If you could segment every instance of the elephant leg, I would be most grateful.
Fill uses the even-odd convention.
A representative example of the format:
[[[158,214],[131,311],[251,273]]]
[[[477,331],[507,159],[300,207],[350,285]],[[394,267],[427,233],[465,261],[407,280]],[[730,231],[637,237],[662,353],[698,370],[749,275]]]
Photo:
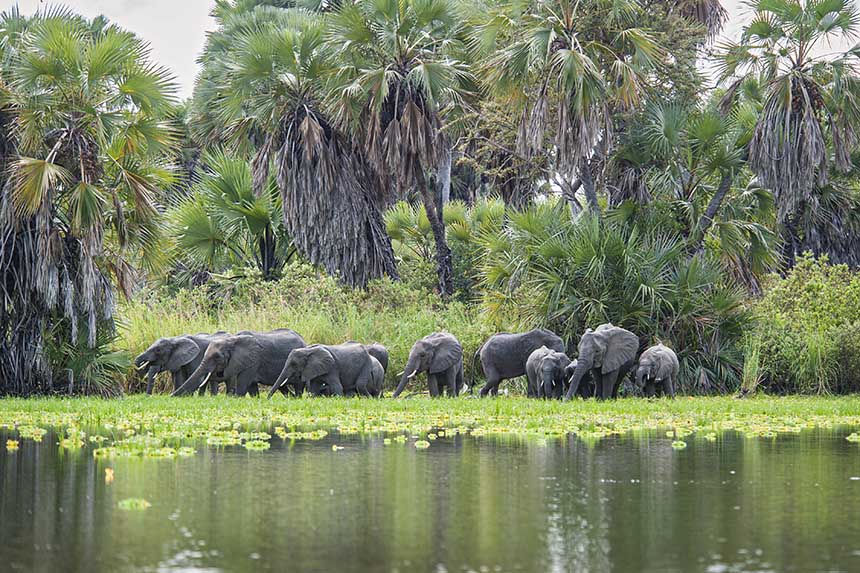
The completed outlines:
[[[630,366],[622,366],[618,371],[616,378],[613,384],[612,391],[612,398],[617,399],[620,386],[630,370]]]
[[[663,380],[663,389],[664,395],[668,395],[669,397],[673,399],[675,398],[674,387],[674,380],[670,377],[668,377]]]
[[[428,373],[428,386],[431,397],[439,397],[440,393],[438,381],[436,375]]]
[[[213,396],[218,394],[219,386],[219,381],[217,380],[211,380],[211,378],[208,384],[210,393]]]
[[[248,389],[248,393],[253,397],[254,397],[258,396],[259,392],[258,384],[253,382],[251,384],[250,382]]]
[[[370,371],[363,371],[359,376],[356,382],[356,395],[363,397],[373,397],[368,387],[371,385],[372,377]]]
[[[646,381],[643,389],[643,393],[646,398],[654,397],[656,390],[655,385],[651,383]]]
[[[486,382],[479,392],[480,397],[484,397],[491,394],[497,394],[499,385],[501,381],[501,376],[497,373],[493,367],[485,367]]]
[[[613,390],[618,377],[618,370],[615,370],[608,373],[604,374],[599,378],[600,392],[599,398],[604,400],[613,397]]]
[[[455,365],[450,368],[440,375],[445,377],[445,384],[447,388],[447,393],[449,397],[457,397],[459,393],[459,389],[457,387],[457,366]]]

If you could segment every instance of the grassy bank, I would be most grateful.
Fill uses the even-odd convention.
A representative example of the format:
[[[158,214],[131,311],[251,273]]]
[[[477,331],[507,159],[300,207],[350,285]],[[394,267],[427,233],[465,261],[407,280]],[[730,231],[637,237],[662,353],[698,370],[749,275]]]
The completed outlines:
[[[326,435],[312,430],[337,431],[341,433],[383,433],[398,441],[434,438],[440,433],[451,434],[531,436],[544,439],[572,434],[585,439],[598,439],[606,436],[646,430],[667,431],[680,441],[689,436],[716,440],[722,431],[738,431],[750,437],[769,437],[815,427],[860,426],[860,396],[837,398],[804,397],[735,399],[721,397],[650,401],[626,398],[613,402],[578,401],[571,403],[545,402],[516,398],[436,400],[417,398],[407,400],[295,399],[230,398],[225,396],[185,399],[137,396],[121,400],[82,399],[13,399],[0,401],[0,425],[24,439],[54,428],[63,439],[63,447],[120,448],[108,454],[146,455],[150,452],[199,446],[240,445],[272,439],[307,439]]]

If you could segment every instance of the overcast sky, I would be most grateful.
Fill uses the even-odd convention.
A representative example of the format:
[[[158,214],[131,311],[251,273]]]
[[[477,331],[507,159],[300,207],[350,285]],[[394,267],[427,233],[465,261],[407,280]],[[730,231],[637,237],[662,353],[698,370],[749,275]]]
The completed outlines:
[[[204,45],[206,32],[215,26],[209,15],[214,0],[65,0],[60,3],[88,17],[93,17],[102,14],[123,27],[134,32],[151,44],[154,60],[171,69],[180,85],[180,93],[184,98],[191,95],[197,68],[196,60]],[[740,0],[724,0],[723,4],[731,15],[725,34],[733,35],[741,25],[744,14],[740,7]],[[42,0],[0,0],[6,10],[17,3],[24,13],[31,13],[41,6],[58,3]]]

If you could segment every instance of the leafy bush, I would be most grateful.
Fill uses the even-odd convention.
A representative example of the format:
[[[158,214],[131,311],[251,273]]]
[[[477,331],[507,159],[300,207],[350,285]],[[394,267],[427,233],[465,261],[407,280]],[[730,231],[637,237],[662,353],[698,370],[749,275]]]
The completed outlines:
[[[397,374],[405,363],[412,345],[416,340],[434,331],[446,330],[456,335],[464,347],[464,356],[469,358],[492,331],[479,320],[477,309],[455,300],[444,305],[436,294],[404,282],[396,283],[387,279],[371,282],[366,290],[355,290],[340,284],[334,279],[306,264],[292,264],[285,267],[283,279],[267,282],[254,277],[235,280],[215,279],[206,285],[171,295],[155,291],[141,296],[121,309],[126,325],[119,345],[137,355],[158,337],[201,332],[252,330],[267,330],[286,327],[296,330],[310,343],[336,344],[349,340],[383,343],[388,349],[392,359],[387,374],[387,384],[393,385]],[[128,388],[136,391],[141,382],[129,377]],[[469,369],[472,360],[465,360]]]
[[[860,391],[860,288],[860,275],[851,271],[846,265],[830,265],[826,257],[816,259],[808,254],[799,259],[797,265],[783,278],[774,277],[766,287],[765,294],[754,306],[758,325],[753,335],[761,346],[761,364],[767,388],[771,391],[786,393],[840,393]]]
[[[702,256],[689,256],[681,239],[673,235],[647,232],[608,218],[602,222],[584,215],[571,224],[564,205],[550,201],[510,215],[507,227],[485,235],[482,241],[487,253],[483,267],[486,308],[496,322],[509,322],[522,326],[542,324],[560,333],[573,348],[584,330],[609,321],[637,333],[643,347],[660,339],[675,348],[681,361],[680,387],[687,392],[727,391],[738,387],[741,369],[743,329],[750,317],[744,306],[744,293],[732,284],[719,265]]]

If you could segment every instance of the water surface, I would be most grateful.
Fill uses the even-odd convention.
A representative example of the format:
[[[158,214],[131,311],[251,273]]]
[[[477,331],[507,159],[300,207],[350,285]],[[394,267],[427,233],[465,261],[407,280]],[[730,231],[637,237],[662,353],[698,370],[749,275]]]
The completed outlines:
[[[0,451],[0,524],[0,569],[28,571],[485,571],[643,571],[647,572],[822,571],[860,571],[860,445],[845,440],[845,431],[817,430],[769,439],[751,439],[729,432],[713,443],[691,435],[688,448],[676,451],[663,433],[609,437],[589,444],[574,437],[545,443],[534,439],[455,436],[436,439],[428,450],[417,450],[412,443],[384,445],[382,437],[328,435],[324,440],[287,442],[274,437],[270,451],[250,452],[240,447],[215,448],[199,445],[193,457],[163,460],[132,459],[96,460],[88,448],[73,452],[57,447],[57,436],[48,433],[41,444],[22,439],[19,452]],[[117,504],[125,498],[144,498],[152,504],[146,511],[123,511]],[[105,483],[105,467],[115,470],[113,483]]]

